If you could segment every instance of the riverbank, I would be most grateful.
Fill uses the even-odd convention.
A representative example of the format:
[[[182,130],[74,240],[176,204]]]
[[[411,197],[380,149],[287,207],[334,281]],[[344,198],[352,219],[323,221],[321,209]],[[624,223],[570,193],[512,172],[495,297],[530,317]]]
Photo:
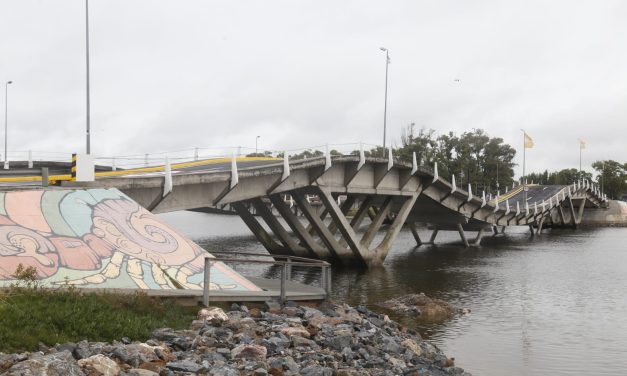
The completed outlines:
[[[88,375],[96,374],[111,375],[182,375],[199,374],[232,376],[239,375],[330,375],[470,375],[454,365],[454,361],[433,345],[421,339],[417,333],[398,324],[387,317],[362,307],[353,308],[345,304],[324,303],[315,308],[288,303],[285,307],[270,303],[260,309],[235,304],[226,312],[219,308],[200,311],[198,320],[194,320],[188,330],[157,329],[146,342],[134,342],[124,339],[110,343],[82,341],[41,348],[39,352],[16,354],[0,354],[0,370],[3,376],[41,374]]]
[[[89,338],[94,341],[110,341],[124,337],[139,339],[147,339],[156,328],[168,326],[184,329],[195,316],[196,308],[183,306],[171,299],[162,299],[150,297],[140,292],[122,295],[102,291],[98,293],[85,293],[74,288],[46,289],[33,285],[29,287],[13,287],[0,290],[0,352],[15,352],[36,350],[40,344],[51,345]]]

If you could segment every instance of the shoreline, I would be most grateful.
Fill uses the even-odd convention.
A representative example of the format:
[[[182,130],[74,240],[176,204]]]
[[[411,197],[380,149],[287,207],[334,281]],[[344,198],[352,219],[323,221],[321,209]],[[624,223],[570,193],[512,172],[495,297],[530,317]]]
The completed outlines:
[[[422,339],[418,333],[389,319],[387,315],[376,313],[366,308],[323,302],[315,308],[290,302],[282,307],[274,302],[268,302],[261,308],[234,304],[226,311],[216,307],[202,309],[188,330],[157,329],[145,342],[132,342],[128,339],[106,343],[85,341],[58,345],[48,348],[42,345],[39,352],[15,354],[0,354],[0,372],[3,376],[51,373],[74,375],[104,374],[109,375],[167,376],[200,374],[233,376],[238,375],[330,375],[418,375],[422,376],[471,375],[462,369],[454,366],[454,359],[448,357],[437,347]]]

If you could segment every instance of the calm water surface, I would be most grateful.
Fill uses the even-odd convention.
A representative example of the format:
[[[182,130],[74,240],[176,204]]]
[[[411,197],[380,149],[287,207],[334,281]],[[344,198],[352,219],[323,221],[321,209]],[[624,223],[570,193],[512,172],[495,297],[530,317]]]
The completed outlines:
[[[508,230],[505,236],[486,237],[479,248],[466,249],[453,243],[459,241],[455,233],[445,232],[438,235],[438,245],[414,248],[415,243],[409,231],[402,231],[383,267],[366,270],[334,270],[333,287],[335,298],[353,305],[364,304],[378,311],[375,303],[404,294],[423,292],[430,296],[441,298],[457,306],[470,308],[473,312],[440,325],[424,325],[407,318],[394,317],[405,325],[416,327],[427,338],[456,359],[456,364],[477,375],[627,375],[627,228],[594,229],[573,231],[567,230],[548,232],[531,239],[524,228]],[[208,249],[254,252],[265,252],[238,217],[186,212],[165,214],[163,218]],[[299,278],[313,283],[318,276],[302,274]]]

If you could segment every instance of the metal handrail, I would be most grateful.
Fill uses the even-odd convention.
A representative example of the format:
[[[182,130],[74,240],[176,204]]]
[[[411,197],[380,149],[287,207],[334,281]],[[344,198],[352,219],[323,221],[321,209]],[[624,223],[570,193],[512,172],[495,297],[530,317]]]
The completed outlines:
[[[291,280],[292,274],[292,267],[297,266],[316,268],[320,266],[322,275],[321,286],[325,291],[327,298],[331,293],[331,264],[325,261],[305,258],[296,256],[280,255],[268,255],[246,252],[233,252],[215,251],[211,253],[218,254],[243,255],[275,258],[284,258],[286,261],[271,261],[218,257],[210,255],[205,256],[204,265],[203,306],[209,307],[210,298],[211,266],[216,262],[224,262],[248,264],[259,264],[266,265],[281,266],[280,292],[278,298],[282,305],[286,300],[286,284],[287,280]]]
[[[332,265],[326,261],[322,260],[307,258],[299,256],[288,255],[274,254],[263,254],[251,252],[242,252],[220,251],[213,251],[212,249],[211,254],[223,254],[234,255],[253,256],[271,258],[276,259],[280,258],[292,260],[296,260],[308,263],[325,264],[329,266]]]

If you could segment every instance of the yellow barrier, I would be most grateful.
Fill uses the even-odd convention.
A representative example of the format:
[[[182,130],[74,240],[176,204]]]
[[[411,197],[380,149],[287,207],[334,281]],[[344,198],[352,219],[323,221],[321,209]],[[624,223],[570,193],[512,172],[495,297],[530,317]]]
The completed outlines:
[[[148,167],[124,170],[97,172],[95,177],[110,177],[130,175],[141,173],[160,172],[164,171],[165,166],[154,166],[152,167]],[[184,162],[172,164],[172,170],[193,167],[231,162],[231,158],[219,158],[217,159],[205,160],[189,162]],[[41,181],[41,176],[22,176],[20,177],[6,177],[0,178],[0,182],[24,182]],[[280,158],[268,157],[240,157],[235,160],[239,162],[266,161],[275,161],[283,160]],[[63,175],[53,175],[49,177],[49,181],[72,181],[72,174]]]
[[[508,199],[520,193],[523,189],[523,185],[521,185],[501,196],[499,196],[498,203],[500,203],[504,202]],[[529,187],[536,186],[539,184],[528,184],[525,186]]]

